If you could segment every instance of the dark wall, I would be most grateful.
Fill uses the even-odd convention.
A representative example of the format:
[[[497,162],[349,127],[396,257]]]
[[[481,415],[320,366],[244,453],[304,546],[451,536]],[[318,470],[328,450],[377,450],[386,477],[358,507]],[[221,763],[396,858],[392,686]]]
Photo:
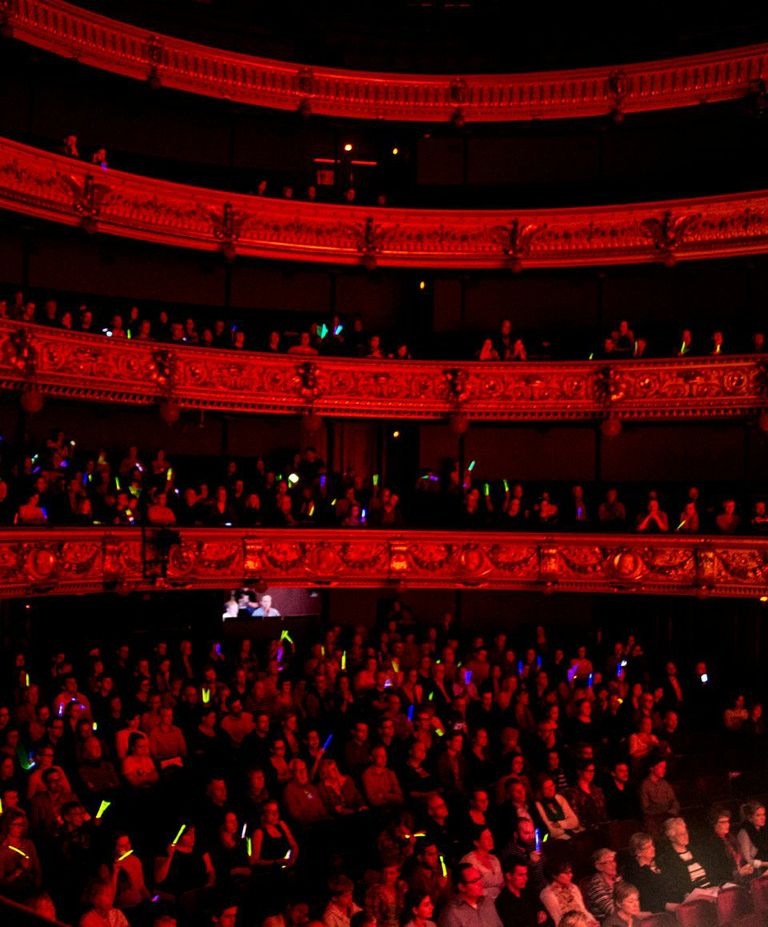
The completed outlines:
[[[483,481],[507,478],[529,482],[550,481],[582,481],[635,482],[645,486],[663,482],[738,483],[743,480],[765,486],[768,461],[768,437],[750,424],[727,422],[703,423],[676,423],[624,424],[621,434],[614,438],[604,438],[595,425],[498,425],[472,423],[464,438],[464,461],[476,460],[473,478]],[[422,468],[439,468],[441,461],[459,457],[459,441],[447,424],[426,423],[421,426],[419,441],[419,463]]]

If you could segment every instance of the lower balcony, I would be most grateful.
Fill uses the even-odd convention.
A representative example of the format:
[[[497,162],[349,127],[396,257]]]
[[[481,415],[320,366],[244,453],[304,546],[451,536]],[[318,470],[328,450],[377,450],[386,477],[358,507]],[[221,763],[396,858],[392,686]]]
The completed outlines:
[[[365,588],[369,587],[485,589],[626,594],[708,596],[743,598],[768,596],[768,539],[587,534],[580,535],[443,532],[427,531],[279,530],[91,528],[87,529],[6,529],[0,532],[0,597],[85,594],[108,591],[123,592],[163,589],[221,589],[249,585]]]

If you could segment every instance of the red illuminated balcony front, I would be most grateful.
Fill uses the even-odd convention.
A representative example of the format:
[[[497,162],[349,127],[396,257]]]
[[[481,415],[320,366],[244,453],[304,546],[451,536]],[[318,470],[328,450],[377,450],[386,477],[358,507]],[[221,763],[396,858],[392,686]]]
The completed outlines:
[[[669,109],[742,98],[755,91],[766,71],[768,48],[755,46],[674,59],[619,66],[525,74],[421,75],[350,71],[246,56],[158,34],[78,8],[60,0],[8,0],[2,5],[5,31],[18,40],[97,68],[166,87],[252,105],[346,118],[430,122],[464,121],[487,122],[579,118]]]
[[[555,535],[413,531],[295,530],[185,529],[163,534],[155,529],[6,529],[0,532],[0,596],[81,594],[116,590],[123,593],[152,589],[223,589],[261,582],[272,586],[363,587],[535,590],[546,592],[618,593],[761,598],[768,593],[768,542],[760,539],[709,537],[696,538],[613,535]]]

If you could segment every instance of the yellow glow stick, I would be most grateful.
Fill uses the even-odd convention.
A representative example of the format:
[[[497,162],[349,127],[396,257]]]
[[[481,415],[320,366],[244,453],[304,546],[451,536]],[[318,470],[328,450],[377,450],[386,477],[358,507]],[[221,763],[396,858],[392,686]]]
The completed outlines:
[[[175,846],[177,845],[181,837],[186,829],[186,824],[182,824],[176,836],[172,842],[172,845]]]
[[[342,653],[341,660],[341,669],[343,672],[346,668],[346,652],[345,649]]]
[[[447,875],[447,869],[444,857],[443,855],[440,855],[439,858],[441,869],[442,876],[445,878]]]
[[[248,856],[250,858],[252,854],[252,839],[250,836],[246,838],[246,844]]]
[[[134,853],[134,849],[132,849],[128,851],[119,856],[117,860],[118,862],[122,861]]]
[[[209,688],[202,688],[202,698],[203,704],[209,704],[211,696],[211,692]]]
[[[8,849],[12,851],[26,859],[30,859],[29,855],[20,849],[14,846],[9,844]]]
[[[99,808],[96,814],[96,819],[100,819],[105,812],[110,806],[112,802],[102,800]]]

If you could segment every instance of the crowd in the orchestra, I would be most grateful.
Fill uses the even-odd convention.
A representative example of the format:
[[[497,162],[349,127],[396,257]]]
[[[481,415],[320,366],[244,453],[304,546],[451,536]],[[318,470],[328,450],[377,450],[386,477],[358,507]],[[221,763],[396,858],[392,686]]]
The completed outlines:
[[[398,529],[405,528],[435,528],[461,530],[624,532],[741,535],[768,535],[768,493],[733,492],[733,487],[702,493],[698,485],[650,489],[627,484],[624,494],[617,485],[526,484],[505,479],[483,480],[476,460],[469,461],[463,469],[451,459],[441,471],[420,471],[408,487],[391,486],[377,474],[331,472],[313,446],[273,462],[261,457],[212,462],[206,458],[185,458],[180,467],[161,448],[145,456],[135,444],[123,449],[86,451],[62,431],[54,430],[47,439],[17,455],[9,444],[2,443],[3,476],[0,480],[0,526],[111,526],[283,528],[321,527]]]
[[[764,801],[765,727],[758,692],[733,689],[698,657],[679,667],[666,653],[648,654],[635,635],[553,641],[542,626],[513,640],[501,630],[485,637],[458,630],[450,614],[436,627],[416,622],[407,605],[396,600],[375,627],[316,626],[300,644],[279,624],[271,641],[105,637],[50,654],[40,639],[35,649],[15,650],[3,678],[0,706],[0,895],[83,927],[157,927],[222,923],[271,927],[430,927],[435,917],[442,927],[637,927],[642,912],[665,912],[696,898],[717,906],[738,890],[742,905],[760,904],[768,878],[768,834]]]
[[[131,306],[126,311],[96,310],[83,302],[76,308],[67,308],[56,298],[43,298],[41,306],[20,289],[9,298],[0,300],[0,317],[59,328],[63,330],[142,342],[158,342],[176,347],[187,346],[310,357],[320,356],[402,360],[412,360],[411,346],[402,332],[386,333],[371,330],[360,313],[351,318],[338,314],[312,323],[303,331],[286,331],[245,320],[232,321],[221,317],[201,320],[162,308]],[[604,336],[602,343],[588,351],[581,359],[618,361],[654,357],[718,356],[725,354],[766,354],[765,332],[737,333],[729,343],[722,328],[694,337],[693,329],[669,327],[665,340],[649,344],[648,337],[636,333],[625,319]],[[574,358],[572,338],[565,345],[558,338],[514,331],[510,319],[503,319],[496,334],[488,335],[471,357],[481,361],[526,361]],[[435,357],[435,350],[433,340],[418,353],[426,357]]]

